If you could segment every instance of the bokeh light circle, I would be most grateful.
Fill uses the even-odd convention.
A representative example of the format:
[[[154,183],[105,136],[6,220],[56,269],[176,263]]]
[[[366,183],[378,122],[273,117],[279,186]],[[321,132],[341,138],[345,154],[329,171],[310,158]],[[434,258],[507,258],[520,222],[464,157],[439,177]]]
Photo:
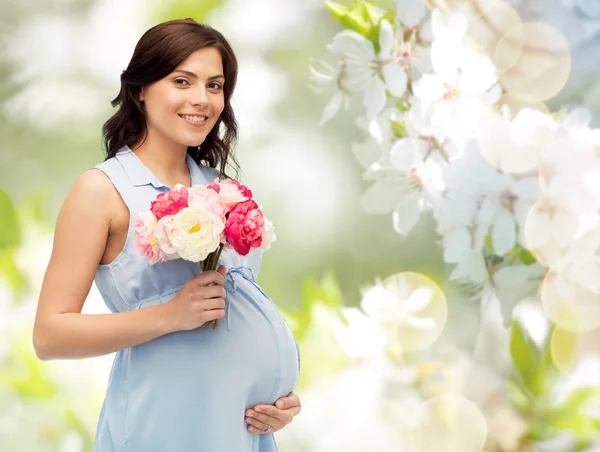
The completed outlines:
[[[575,283],[562,274],[550,270],[544,279],[541,289],[541,302],[546,315],[559,327],[569,332],[577,333],[590,331],[600,327],[600,294],[580,284]]]
[[[397,303],[406,306],[408,310],[415,301],[414,297],[425,296],[430,297],[427,303],[409,314],[416,322],[403,322],[392,326],[399,346],[405,351],[418,351],[429,347],[441,336],[447,320],[447,301],[444,293],[434,281],[424,275],[413,272],[403,272],[391,275],[382,281],[383,287],[397,298]],[[428,323],[428,327],[422,327],[422,323]]]
[[[538,262],[547,267],[552,267],[564,254],[568,248],[574,241],[579,225],[579,218],[552,198],[546,197],[540,197],[531,207],[525,216],[524,235],[524,245],[534,256]]]
[[[459,394],[441,394],[425,401],[418,409],[416,414],[420,423],[417,436],[420,440],[421,446],[418,452],[442,451],[451,452],[479,452],[483,450],[487,435],[487,424],[483,414],[476,404]]]
[[[549,25],[539,22],[527,22],[516,26],[507,31],[497,45],[493,54],[493,60],[499,72],[499,81],[506,91],[512,96],[530,102],[542,102],[550,99],[560,92],[565,85],[571,71],[572,60],[568,42],[561,33]]]

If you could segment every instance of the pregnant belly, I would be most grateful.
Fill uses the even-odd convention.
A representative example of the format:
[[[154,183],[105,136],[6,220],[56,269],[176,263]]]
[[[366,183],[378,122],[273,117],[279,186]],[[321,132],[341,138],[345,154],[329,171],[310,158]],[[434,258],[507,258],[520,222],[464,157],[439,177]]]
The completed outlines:
[[[238,425],[244,431],[243,418],[245,409],[260,403],[272,404],[278,398],[286,395],[296,387],[298,380],[298,357],[295,341],[289,328],[270,300],[263,295],[251,282],[244,281],[245,285],[234,293],[228,293],[229,331],[222,318],[217,329],[204,327],[190,331],[180,331],[168,334],[130,349],[126,365],[128,393],[127,424],[131,432],[143,418],[144,429],[163,429],[166,419],[180,419],[172,427],[181,427],[182,417],[188,422],[207,423],[215,428],[220,428],[227,424]]]
[[[127,378],[127,399],[125,419],[125,451],[197,450],[201,444],[207,450],[223,450],[250,451],[253,443],[253,435],[247,431],[244,421],[245,410],[259,403],[272,403],[278,398],[289,393],[297,383],[297,356],[294,340],[284,320],[271,319],[238,292],[230,297],[230,331],[221,320],[216,330],[208,327],[168,334],[130,349],[125,361]]]

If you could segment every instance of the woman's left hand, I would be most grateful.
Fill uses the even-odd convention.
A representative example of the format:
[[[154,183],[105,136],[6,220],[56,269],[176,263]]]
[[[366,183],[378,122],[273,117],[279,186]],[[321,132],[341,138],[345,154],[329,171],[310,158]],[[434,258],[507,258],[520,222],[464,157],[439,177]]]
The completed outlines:
[[[288,396],[278,399],[274,405],[257,404],[253,409],[247,409],[245,421],[249,424],[248,429],[251,432],[257,434],[264,434],[273,433],[280,430],[287,425],[292,422],[293,418],[301,411],[301,405],[299,396],[291,392]]]

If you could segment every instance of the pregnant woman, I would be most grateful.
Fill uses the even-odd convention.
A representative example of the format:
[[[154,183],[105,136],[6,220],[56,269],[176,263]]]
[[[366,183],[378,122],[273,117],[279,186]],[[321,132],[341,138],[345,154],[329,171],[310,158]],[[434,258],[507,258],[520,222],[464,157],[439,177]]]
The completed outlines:
[[[38,302],[33,339],[40,360],[85,358],[116,352],[96,432],[94,452],[277,452],[273,433],[288,424],[301,409],[298,396],[292,392],[298,382],[300,359],[297,343],[282,315],[256,282],[261,262],[260,251],[243,257],[232,250],[223,250],[217,271],[199,272],[199,264],[179,259],[152,264],[135,249],[135,214],[148,210],[151,201],[177,184],[188,187],[225,177],[225,168],[237,135],[237,126],[230,101],[237,79],[237,60],[226,38],[210,27],[189,19],[165,22],[148,30],[139,41],[127,69],[121,75],[121,91],[112,104],[120,109],[103,125],[107,159],[79,177],[67,197],[57,219],[53,249]],[[98,315],[80,314],[93,280],[111,313]],[[219,318],[217,329],[204,325]]]

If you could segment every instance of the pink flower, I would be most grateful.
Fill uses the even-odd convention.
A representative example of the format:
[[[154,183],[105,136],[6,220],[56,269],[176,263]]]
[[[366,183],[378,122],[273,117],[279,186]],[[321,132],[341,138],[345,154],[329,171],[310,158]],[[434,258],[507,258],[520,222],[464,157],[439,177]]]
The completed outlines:
[[[251,248],[256,248],[261,247],[265,221],[264,216],[255,201],[251,199],[240,203],[233,207],[226,222],[224,233],[225,237],[238,254],[245,256],[250,252]]]
[[[174,215],[184,208],[188,206],[188,190],[182,185],[178,184],[175,188],[167,192],[159,194],[154,201],[151,202],[151,210],[158,220],[168,215]]]
[[[203,185],[194,185],[189,189],[188,206],[192,208],[203,208],[214,214],[224,222],[225,222],[225,215],[229,212],[229,207],[220,196],[218,192],[211,188]]]
[[[216,191],[227,205],[232,206],[236,205],[241,202],[252,199],[253,195],[250,189],[236,181],[231,179],[227,179],[221,182],[220,183],[218,177],[207,187]]]
[[[174,228],[174,223],[175,215],[170,215],[159,219],[156,226],[154,229],[154,234],[157,239],[159,247],[166,256],[167,260],[179,258],[178,251],[171,242],[171,233]]]
[[[165,261],[167,257],[160,247],[157,238],[153,232],[157,225],[157,220],[154,214],[151,212],[145,211],[147,212],[139,212],[134,223],[134,242],[139,252],[149,259],[150,264],[154,264],[159,261]]]

